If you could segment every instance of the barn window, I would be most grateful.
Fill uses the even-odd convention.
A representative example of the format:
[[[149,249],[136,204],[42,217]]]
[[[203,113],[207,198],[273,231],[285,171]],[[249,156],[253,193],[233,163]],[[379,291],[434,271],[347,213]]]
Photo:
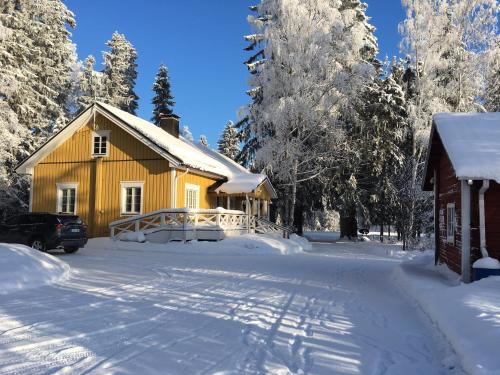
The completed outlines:
[[[77,183],[57,183],[57,207],[56,209],[58,213],[76,214],[76,197]]]
[[[109,156],[109,144],[110,130],[104,130],[102,131],[98,131],[93,133],[92,142],[92,156]]]
[[[447,206],[447,242],[453,244],[455,240],[456,219],[455,212],[455,204],[450,202]]]
[[[198,185],[186,184],[185,187],[185,206],[190,209],[198,209],[199,207],[199,200],[200,188]]]
[[[144,182],[121,182],[121,211],[123,215],[134,215],[142,213],[143,204]]]

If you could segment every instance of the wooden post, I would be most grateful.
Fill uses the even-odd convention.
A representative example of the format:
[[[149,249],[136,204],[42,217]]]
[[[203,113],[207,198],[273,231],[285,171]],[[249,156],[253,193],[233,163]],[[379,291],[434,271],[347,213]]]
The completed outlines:
[[[190,210],[186,209],[184,212],[183,222],[183,226],[184,242],[185,244],[187,241],[187,230],[188,212]]]
[[[247,224],[247,232],[250,233],[250,212],[249,214],[250,208],[250,203],[249,198],[247,193],[245,197],[246,199],[246,206]]]

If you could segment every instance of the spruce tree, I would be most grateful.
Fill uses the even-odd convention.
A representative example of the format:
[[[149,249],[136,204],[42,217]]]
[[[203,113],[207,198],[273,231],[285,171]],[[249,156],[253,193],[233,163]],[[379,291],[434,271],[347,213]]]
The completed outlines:
[[[171,86],[167,67],[163,64],[161,64],[158,71],[153,88],[155,95],[152,100],[153,107],[153,116],[151,119],[152,122],[159,126],[160,124],[161,115],[169,115],[173,113],[173,106],[175,105],[174,98],[171,93]]]
[[[75,27],[74,14],[59,0],[5,0],[0,3],[0,163],[0,216],[27,207],[28,188],[26,178],[16,175],[13,171],[14,165],[32,152],[63,124],[67,122],[70,115],[68,101],[72,88],[72,77],[76,61],[75,49],[71,42],[69,29]]]
[[[79,83],[80,94],[78,98],[79,111],[83,110],[92,104],[97,100],[106,101],[106,98],[103,97],[102,77],[103,77],[102,73],[94,71],[95,58],[90,54],[83,63],[83,70],[80,72]]]
[[[0,47],[0,92],[17,116],[19,122],[29,131],[29,141],[23,144],[29,147],[25,151],[30,152],[50,135],[58,125],[68,120],[67,100],[70,90],[71,75],[76,61],[76,54],[70,39],[70,33],[67,29],[75,26],[74,14],[59,0],[22,1],[7,0],[0,2],[0,19],[3,29]]]
[[[111,50],[103,53],[105,67],[103,73],[103,100],[112,105],[130,113],[135,114],[138,107],[138,97],[134,91],[137,74],[137,66],[136,62],[137,56],[136,50],[123,34],[114,31],[111,39],[106,44]]]
[[[240,142],[238,133],[234,126],[234,123],[230,120],[226,125],[224,129],[218,142],[218,151],[222,154],[235,161],[240,152]]]

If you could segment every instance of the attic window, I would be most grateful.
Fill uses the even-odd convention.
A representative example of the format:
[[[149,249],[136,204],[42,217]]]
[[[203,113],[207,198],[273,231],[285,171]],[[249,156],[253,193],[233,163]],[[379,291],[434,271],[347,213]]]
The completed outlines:
[[[93,133],[92,150],[92,155],[95,156],[108,156],[109,154],[109,138],[110,132],[109,130],[105,130],[103,131],[98,131]]]

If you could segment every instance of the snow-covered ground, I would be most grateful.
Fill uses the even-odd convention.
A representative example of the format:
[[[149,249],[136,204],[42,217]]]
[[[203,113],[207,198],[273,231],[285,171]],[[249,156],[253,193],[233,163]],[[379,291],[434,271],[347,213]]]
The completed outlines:
[[[452,353],[447,343],[433,328],[430,322],[400,290],[391,275],[405,257],[394,247],[372,243],[355,243],[316,244],[306,252],[286,252],[256,247],[234,244],[234,248],[209,243],[154,245],[91,240],[86,248],[74,254],[60,257],[72,267],[69,278],[59,283],[0,296],[0,374],[80,373],[105,374],[239,374],[243,373],[304,374],[461,374],[460,368],[449,369]],[[208,251],[198,251],[205,244]],[[243,243],[256,243],[248,238]]]
[[[60,280],[68,275],[69,269],[68,265],[59,259],[32,249],[26,246],[18,244],[4,244],[0,243],[0,295],[55,282]]]
[[[491,277],[466,285],[460,283],[458,275],[450,271],[444,266],[434,267],[434,252],[426,252],[403,264],[401,268],[396,271],[397,280],[405,290],[419,305],[446,336],[459,356],[463,368],[471,375],[500,375],[500,277]]]

